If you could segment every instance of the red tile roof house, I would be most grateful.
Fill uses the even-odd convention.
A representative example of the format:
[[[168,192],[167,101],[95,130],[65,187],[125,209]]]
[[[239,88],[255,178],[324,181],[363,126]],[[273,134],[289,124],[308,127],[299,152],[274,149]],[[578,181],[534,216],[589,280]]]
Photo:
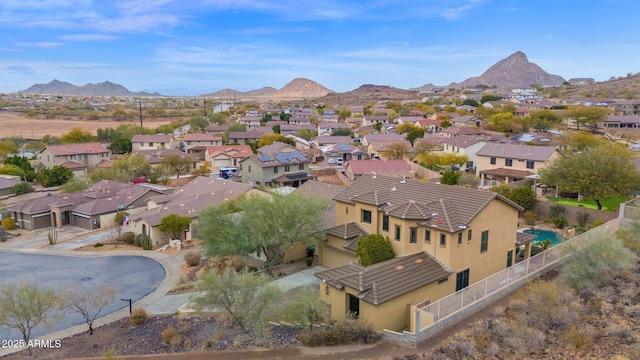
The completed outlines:
[[[229,167],[238,167],[241,160],[254,153],[249,145],[223,145],[221,146],[210,146],[206,147],[205,158],[204,158],[210,168],[213,172],[217,172],[220,168]]]
[[[184,135],[180,142],[184,144],[184,150],[187,151],[192,148],[198,146],[217,146],[222,145],[222,136],[220,135],[209,133],[189,133]]]
[[[251,185],[222,179],[214,179],[201,176],[196,178],[171,194],[161,195],[150,198],[147,203],[147,210],[131,215],[129,229],[137,235],[143,233],[149,236],[154,246],[165,244],[169,241],[168,234],[164,234],[158,229],[162,219],[168,215],[175,214],[191,218],[192,222],[189,228],[182,237],[183,240],[189,240],[198,235],[193,232],[198,221],[198,215],[200,211],[211,205],[217,205],[227,200],[233,199],[243,194],[252,195],[266,195],[267,193]]]
[[[87,171],[92,169],[102,161],[110,159],[111,151],[106,148],[100,143],[96,142],[90,143],[73,144],[55,145],[47,145],[36,154],[38,161],[47,168],[55,166],[63,166],[68,168],[78,175],[84,175]]]
[[[145,150],[173,149],[174,149],[174,139],[172,135],[165,135],[158,134],[154,135],[134,135],[132,138],[132,151]]]
[[[411,170],[411,168],[405,160],[382,160],[372,159],[370,160],[352,160],[347,162],[344,167],[346,176],[352,181],[365,174],[370,174],[372,173],[389,176],[412,179],[415,177],[415,172]]]
[[[120,205],[125,209],[133,209],[146,206],[148,198],[165,193],[170,189],[149,184],[127,184],[108,180],[104,180],[95,184],[88,189],[80,193],[51,195],[29,200],[25,202],[9,206],[7,210],[9,211],[19,227],[28,230],[35,230],[50,227],[61,228],[68,225],[75,226],[90,230],[111,226],[113,217]]]
[[[481,186],[492,186],[502,183],[510,183],[516,181],[525,179],[526,177],[537,173],[548,164],[556,159],[559,155],[558,151],[553,146],[534,146],[511,144],[488,143],[476,152],[477,161],[476,168],[476,173],[481,179]]]

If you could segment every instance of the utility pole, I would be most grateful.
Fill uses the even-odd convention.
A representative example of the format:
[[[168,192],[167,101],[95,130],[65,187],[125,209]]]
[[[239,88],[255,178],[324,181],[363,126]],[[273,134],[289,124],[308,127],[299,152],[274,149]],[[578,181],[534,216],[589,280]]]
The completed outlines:
[[[204,114],[205,119],[207,119],[207,111],[206,102],[206,98],[203,98]]]
[[[143,127],[142,109],[141,103],[141,99],[137,99],[139,100],[139,112],[140,122],[140,126]]]

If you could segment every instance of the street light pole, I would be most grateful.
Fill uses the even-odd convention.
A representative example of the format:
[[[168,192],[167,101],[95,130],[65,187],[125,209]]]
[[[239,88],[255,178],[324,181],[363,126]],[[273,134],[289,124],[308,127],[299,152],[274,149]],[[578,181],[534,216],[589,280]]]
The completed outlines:
[[[143,127],[142,109],[141,104],[141,99],[137,99],[139,100],[139,112],[140,122],[140,126]]]
[[[130,298],[128,299],[120,299],[123,301],[128,301],[129,303],[130,316],[132,313],[132,299]]]

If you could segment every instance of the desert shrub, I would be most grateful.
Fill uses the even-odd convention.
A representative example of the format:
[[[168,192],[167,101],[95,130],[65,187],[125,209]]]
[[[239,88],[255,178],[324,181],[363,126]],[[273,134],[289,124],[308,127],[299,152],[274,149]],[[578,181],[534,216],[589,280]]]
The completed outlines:
[[[523,324],[546,333],[557,330],[564,330],[579,323],[582,306],[579,298],[572,292],[547,282],[541,281],[536,281],[531,284],[527,290],[521,295],[517,296],[511,304],[511,309],[515,312],[522,314],[519,318]]]
[[[184,259],[186,263],[189,267],[196,266],[200,265],[202,255],[199,251],[193,250],[195,251],[190,251],[184,254]]]
[[[526,326],[521,326],[514,324],[515,326],[508,326],[509,331],[502,340],[503,345],[508,348],[514,353],[521,354],[528,354],[536,352],[544,345],[545,336],[543,332],[537,329]],[[531,314],[528,316],[536,316]]]
[[[163,341],[164,344],[170,344],[175,346],[181,342],[181,337],[173,326],[168,326],[168,327],[164,329],[161,333],[161,337]]]
[[[13,230],[17,228],[16,224],[15,219],[14,219],[10,217],[9,218],[3,219],[1,222],[2,227],[6,230]]]
[[[103,245],[103,244],[98,242],[98,243],[95,244],[94,247],[102,247]]]
[[[331,326],[315,331],[305,331],[300,333],[299,339],[303,345],[310,346],[335,346],[356,343],[372,343],[380,340],[380,335],[374,331],[371,325],[361,320],[345,317],[334,322]]]
[[[599,219],[595,219],[593,223],[592,228],[595,228],[605,223],[603,222],[605,221],[603,221]]]
[[[577,349],[582,349],[591,346],[593,342],[593,336],[589,329],[582,326],[573,325],[563,333],[561,337],[564,341],[572,346]]]
[[[568,222],[566,218],[564,217],[556,217],[552,219],[553,224],[557,227],[557,228],[562,229],[567,226]]]
[[[190,339],[186,339],[183,343],[183,348],[186,349],[190,349],[193,345],[191,340]]]
[[[130,316],[130,320],[133,325],[140,325],[146,322],[148,318],[148,315],[146,311],[142,308],[134,308]]]
[[[535,223],[537,216],[535,212],[531,210],[527,210],[522,215],[524,220],[527,225],[535,225]]]
[[[457,334],[444,346],[443,351],[448,359],[459,360],[473,359],[477,359],[480,355],[476,347],[475,341],[472,339],[464,337],[461,335]]]
[[[626,344],[632,344],[638,341],[636,337],[635,331],[627,324],[610,324],[607,330],[607,336],[617,338],[621,341]]]
[[[629,251],[618,238],[611,234],[597,234],[584,239],[581,243],[575,245],[570,248],[570,256],[562,268],[561,275],[562,280],[582,294],[592,294],[599,288],[615,283],[614,280],[620,271],[631,267],[637,258],[636,255]]]
[[[147,241],[149,240],[149,236],[145,234],[140,234],[135,237],[134,244],[132,245],[136,246],[141,247],[143,241]]]
[[[124,233],[123,233],[121,237],[121,241],[126,244],[130,245],[134,244],[135,238],[135,233],[129,231]]]
[[[234,256],[227,256],[229,257],[224,257],[215,262],[215,266],[218,272],[223,272],[227,269],[230,268],[237,272],[239,272],[246,268],[246,263],[241,258]]]

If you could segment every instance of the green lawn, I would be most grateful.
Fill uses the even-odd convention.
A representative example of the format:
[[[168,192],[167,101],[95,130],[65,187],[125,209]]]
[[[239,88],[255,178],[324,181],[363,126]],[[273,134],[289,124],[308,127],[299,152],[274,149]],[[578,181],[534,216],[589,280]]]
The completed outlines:
[[[593,209],[597,209],[597,205],[593,199],[583,199],[582,201],[578,201],[575,199],[566,199],[562,198],[548,197],[548,201],[555,202],[559,204],[571,206],[577,206],[581,205],[587,208]],[[608,197],[601,200],[602,210],[609,211],[615,211],[618,207],[618,205],[626,201],[626,197]]]

